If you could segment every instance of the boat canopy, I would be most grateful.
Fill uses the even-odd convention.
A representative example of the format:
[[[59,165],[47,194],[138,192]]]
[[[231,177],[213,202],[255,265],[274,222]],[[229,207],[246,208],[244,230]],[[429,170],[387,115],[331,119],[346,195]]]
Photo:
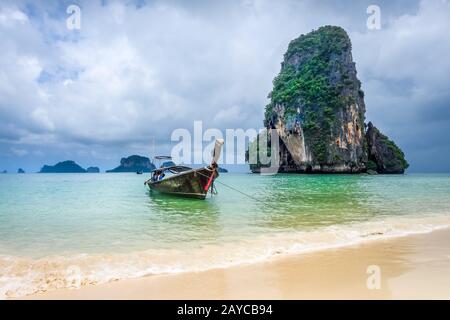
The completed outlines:
[[[171,166],[158,168],[153,170],[152,173],[158,172],[159,173],[166,171],[169,171],[176,174],[182,172],[192,170],[192,168],[186,166],[174,165],[176,166]]]

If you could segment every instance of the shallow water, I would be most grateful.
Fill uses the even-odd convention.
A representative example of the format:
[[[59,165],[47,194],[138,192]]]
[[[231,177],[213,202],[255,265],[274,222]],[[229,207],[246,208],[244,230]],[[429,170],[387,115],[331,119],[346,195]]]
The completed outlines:
[[[269,176],[223,173],[216,184],[219,194],[203,201],[163,196],[152,193],[143,185],[147,175],[125,174],[12,174],[0,176],[0,296],[18,296],[51,288],[69,287],[158,273],[197,270],[263,260],[277,254],[307,251],[348,244],[375,238],[427,231],[450,225],[450,174],[421,174],[368,176],[364,175],[282,175]],[[239,189],[242,193],[236,192],[223,184]]]

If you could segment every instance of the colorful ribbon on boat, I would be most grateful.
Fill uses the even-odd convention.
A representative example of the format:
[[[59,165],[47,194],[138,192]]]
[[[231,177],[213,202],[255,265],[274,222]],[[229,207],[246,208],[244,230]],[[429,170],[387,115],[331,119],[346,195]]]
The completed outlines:
[[[208,191],[213,180],[214,174],[215,173],[214,170],[211,174],[211,176],[209,178],[207,183],[204,188],[204,191]]]

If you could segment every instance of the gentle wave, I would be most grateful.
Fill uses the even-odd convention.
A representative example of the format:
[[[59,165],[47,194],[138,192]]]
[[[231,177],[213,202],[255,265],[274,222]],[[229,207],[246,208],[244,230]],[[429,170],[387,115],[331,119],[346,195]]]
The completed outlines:
[[[123,254],[80,254],[67,257],[55,256],[38,259],[31,259],[0,255],[0,298],[17,297],[62,288],[78,288],[83,286],[104,283],[115,280],[141,277],[149,275],[199,271],[264,261],[285,254],[296,254],[346,246],[374,240],[430,232],[434,230],[450,227],[450,215],[421,217],[391,217],[379,220],[321,228],[309,231],[286,232],[218,245],[207,245],[189,251],[173,249],[150,250]]]

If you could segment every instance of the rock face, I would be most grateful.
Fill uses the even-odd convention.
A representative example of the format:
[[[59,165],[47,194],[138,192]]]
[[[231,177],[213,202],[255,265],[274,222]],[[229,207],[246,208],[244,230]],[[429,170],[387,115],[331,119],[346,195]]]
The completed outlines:
[[[131,156],[126,158],[122,158],[119,166],[111,170],[107,170],[106,172],[136,172],[140,171],[145,172],[149,172],[155,169],[155,165],[151,162],[149,158],[137,155],[133,155]]]
[[[282,61],[280,74],[273,80],[273,90],[269,95],[270,103],[266,106],[264,124],[268,131],[276,130],[280,138],[280,164],[279,172],[330,173],[356,173],[365,172],[368,159],[368,151],[365,130],[365,110],[364,95],[357,74],[351,51],[351,41],[343,28],[332,26],[325,26],[291,41]],[[262,165],[254,164],[249,167],[254,172],[258,172]],[[250,146],[249,151],[257,149]]]
[[[367,169],[375,171],[379,173],[392,174],[402,174],[409,166],[402,151],[394,142],[390,140],[384,135],[369,121],[367,128],[366,136],[368,145],[368,158]]]
[[[282,63],[280,74],[274,80],[274,89],[269,95],[271,100],[265,111],[265,124],[268,129],[276,129],[280,137],[281,158],[280,171],[295,172],[360,172],[364,170],[367,159],[364,134],[365,106],[360,82],[356,76],[356,71],[351,52],[351,42],[345,31],[339,27],[326,26],[291,41]]]
[[[17,172],[19,174],[23,174],[26,172],[21,168],[19,168]]]
[[[100,169],[97,167],[88,167],[86,170],[87,173],[100,173]]]
[[[53,166],[45,165],[42,167],[39,173],[84,173],[87,171],[73,161],[69,160],[61,162],[60,162]]]

